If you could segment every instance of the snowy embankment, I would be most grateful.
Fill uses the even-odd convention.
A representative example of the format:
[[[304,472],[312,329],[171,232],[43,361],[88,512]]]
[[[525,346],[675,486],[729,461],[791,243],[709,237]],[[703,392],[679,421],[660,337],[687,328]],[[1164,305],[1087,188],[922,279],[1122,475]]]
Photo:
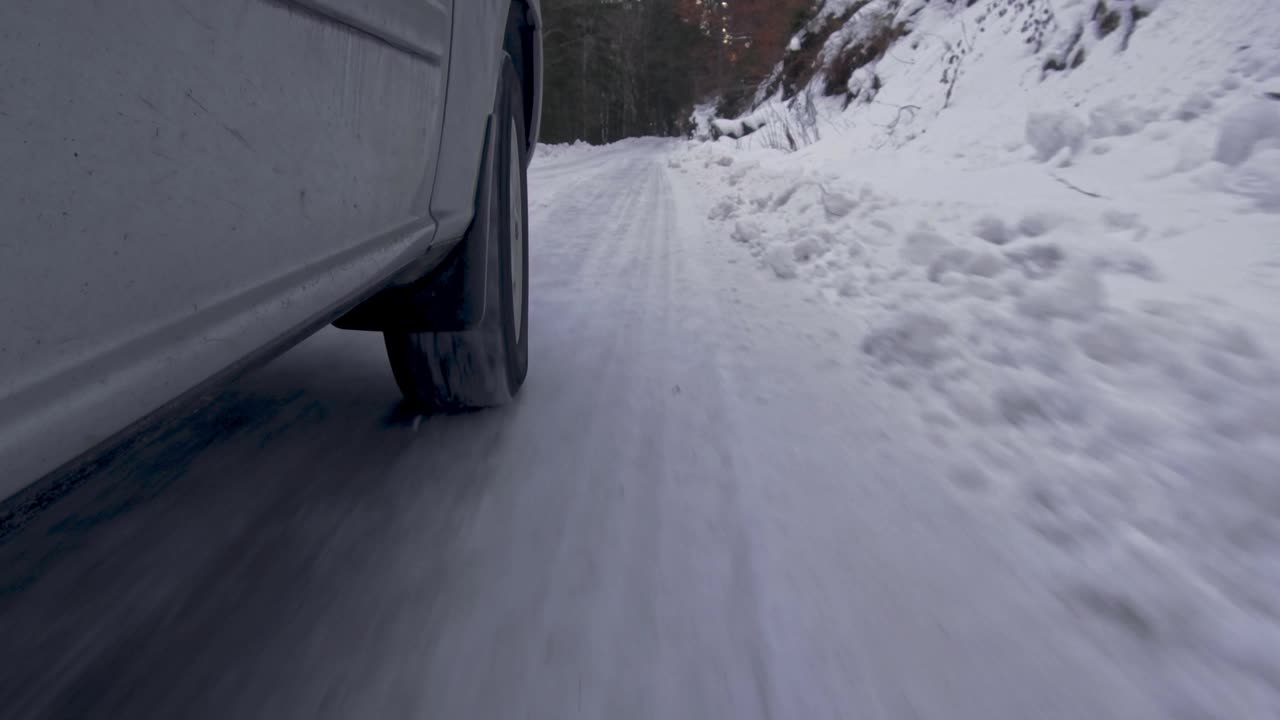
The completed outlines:
[[[540,163],[544,163],[579,158],[584,154],[590,152],[593,146],[583,141],[579,140],[572,143],[563,143],[551,144],[543,143],[538,145],[535,154]]]
[[[669,163],[707,189],[711,219],[776,277],[806,289],[817,312],[844,305],[867,324],[855,352],[871,381],[893,384],[933,430],[925,440],[948,450],[952,488],[980,511],[1012,516],[1043,541],[1027,558],[1062,569],[1062,595],[1099,629],[1098,640],[1119,653],[1142,658],[1169,689],[1170,712],[1180,717],[1269,718],[1280,716],[1280,6],[1266,0],[1143,3],[1135,26],[1103,34],[1092,3],[875,3],[911,11],[910,28],[877,63],[852,74],[848,88],[867,82],[847,108],[819,105],[818,141],[789,154],[765,148],[779,132],[686,145]],[[1029,24],[1043,6],[1057,13],[1058,23]],[[1071,14],[1085,18],[1084,38],[1072,32]],[[1045,69],[1056,52],[1065,67]]]

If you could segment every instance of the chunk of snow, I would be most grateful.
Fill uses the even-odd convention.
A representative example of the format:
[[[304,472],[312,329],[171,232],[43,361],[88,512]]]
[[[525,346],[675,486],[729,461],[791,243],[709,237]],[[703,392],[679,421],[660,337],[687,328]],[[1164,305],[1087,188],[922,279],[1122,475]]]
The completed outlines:
[[[759,224],[751,221],[736,222],[733,230],[730,235],[732,239],[740,243],[746,244],[750,244],[758,240],[762,236],[763,230]]]
[[[1218,140],[1214,155],[1215,160],[1230,165],[1239,165],[1248,160],[1257,145],[1266,141],[1280,141],[1280,113],[1275,102],[1255,101],[1245,104],[1230,113],[1220,126]]]
[[[729,119],[717,118],[710,121],[709,126],[720,135],[732,138],[740,138],[745,137],[765,126],[767,122],[764,118],[750,115],[745,117],[736,119]]]
[[[1025,247],[1007,253],[1006,257],[1021,270],[1028,279],[1039,279],[1047,277],[1056,273],[1066,257],[1058,246],[1053,244],[1040,244]]]
[[[846,85],[846,91],[860,102],[868,103],[875,99],[882,84],[880,78],[875,74],[874,64],[857,69],[850,77]]]
[[[712,207],[708,213],[708,218],[712,220],[725,220],[733,218],[737,215],[741,203],[740,199],[730,198],[723,198]]]
[[[901,250],[901,256],[907,262],[918,265],[928,265],[951,246],[945,238],[931,230],[917,230],[908,234],[904,240]]]
[[[1084,122],[1070,112],[1060,111],[1058,112],[1033,112],[1028,116],[1025,133],[1028,144],[1035,150],[1037,158],[1045,163],[1051,160],[1061,151],[1067,149],[1073,153],[1078,152],[1083,145],[1087,130]]]
[[[1118,100],[1113,100],[1094,109],[1090,114],[1089,134],[1095,138],[1103,138],[1132,135],[1141,132],[1153,118],[1153,114],[1149,111]]]
[[[975,252],[964,268],[968,274],[986,278],[993,278],[1000,274],[1008,267],[1008,263],[1002,256],[990,251]]]
[[[739,137],[745,134],[745,128],[744,123],[740,120],[733,120],[718,118],[711,120],[710,125],[721,134],[733,137]]]
[[[823,192],[821,201],[828,219],[833,220],[846,216],[855,209],[857,205],[857,201],[847,195],[839,192],[832,191],[830,192]]]
[[[1196,92],[1186,98],[1179,106],[1175,114],[1177,119],[1187,122],[1197,119],[1210,112],[1214,106],[1214,100],[1203,92]]]
[[[1226,173],[1222,179],[1222,189],[1228,192],[1253,199],[1256,203],[1259,209],[1270,212],[1280,212],[1280,147],[1268,147],[1262,150],[1254,152],[1244,163]]]
[[[800,232],[792,245],[792,253],[795,260],[799,262],[809,262],[826,251],[826,244],[820,236],[811,231]]]
[[[746,178],[750,172],[758,166],[758,163],[745,163],[737,166],[731,171],[725,181],[731,186],[736,186],[740,184],[744,178]]]
[[[1046,234],[1055,228],[1060,223],[1059,219],[1047,213],[1040,212],[1027,215],[1019,221],[1017,228],[1019,232],[1025,236],[1033,238],[1040,237]]]
[[[931,367],[949,354],[944,342],[951,332],[950,326],[943,320],[935,316],[918,312],[901,313],[867,334],[862,344],[863,351],[883,364]]]
[[[1008,262],[1000,256],[990,251],[977,252],[961,248],[945,251],[935,259],[929,268],[928,277],[931,281],[938,282],[948,273],[954,273],[987,278],[995,277],[1008,267]]]
[[[1004,220],[994,215],[986,215],[977,220],[973,228],[973,233],[978,237],[994,245],[1005,245],[1013,239],[1013,235]]]
[[[955,248],[944,252],[937,256],[930,265],[927,275],[930,281],[939,282],[946,274],[961,271],[973,257],[973,251],[961,248]]]
[[[774,273],[779,279],[793,279],[797,277],[797,269],[793,251],[787,246],[783,244],[775,244],[765,253],[764,262]]]
[[[1049,319],[1060,318],[1081,320],[1093,317],[1101,311],[1104,303],[1105,291],[1096,269],[1083,265],[1076,265],[1052,280],[1036,284],[1019,303],[1019,310],[1028,316],[1039,319]]]

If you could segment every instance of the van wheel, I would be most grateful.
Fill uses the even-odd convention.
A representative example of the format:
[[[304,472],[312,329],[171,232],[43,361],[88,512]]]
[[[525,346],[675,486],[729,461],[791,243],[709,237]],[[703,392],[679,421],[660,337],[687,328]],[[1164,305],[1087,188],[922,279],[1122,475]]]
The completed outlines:
[[[484,312],[477,328],[455,332],[385,333],[385,344],[394,376],[407,401],[426,409],[460,410],[501,405],[511,400],[522,386],[528,370],[528,231],[526,179],[526,132],[522,110],[522,88],[510,56],[505,57],[485,154],[475,217],[464,243],[484,242],[486,248]]]

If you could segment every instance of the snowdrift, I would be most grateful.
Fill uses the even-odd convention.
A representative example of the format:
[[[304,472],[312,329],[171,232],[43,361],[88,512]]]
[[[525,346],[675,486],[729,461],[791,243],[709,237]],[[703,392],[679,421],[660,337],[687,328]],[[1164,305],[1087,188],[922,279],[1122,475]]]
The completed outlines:
[[[721,124],[719,141],[689,144],[672,163],[707,189],[709,222],[779,279],[804,289],[816,308],[852,308],[863,327],[856,353],[869,382],[891,383],[930,429],[919,441],[947,448],[954,465],[940,472],[975,511],[1014,519],[1028,533],[1028,563],[1056,568],[1063,597],[1096,631],[1096,640],[1166,690],[1171,718],[1280,717],[1280,4],[1265,0],[1194,2],[1030,0],[828,0],[798,35],[748,116]]]

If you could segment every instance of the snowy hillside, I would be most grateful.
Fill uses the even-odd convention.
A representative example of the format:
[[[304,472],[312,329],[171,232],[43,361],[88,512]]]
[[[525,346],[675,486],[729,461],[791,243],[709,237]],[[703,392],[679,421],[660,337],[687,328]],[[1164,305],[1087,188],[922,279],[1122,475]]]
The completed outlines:
[[[954,464],[943,473],[977,511],[1012,517],[1030,531],[1027,563],[1055,568],[1063,598],[1097,629],[1096,640],[1169,687],[1170,717],[1273,718],[1280,714],[1280,5],[1272,0],[975,0],[829,0],[795,40],[752,115],[716,124],[732,137],[684,146],[670,164],[705,188],[710,223],[772,274],[808,295],[815,313],[852,309],[862,325],[849,370],[895,386],[925,428],[919,440],[946,449]]]

